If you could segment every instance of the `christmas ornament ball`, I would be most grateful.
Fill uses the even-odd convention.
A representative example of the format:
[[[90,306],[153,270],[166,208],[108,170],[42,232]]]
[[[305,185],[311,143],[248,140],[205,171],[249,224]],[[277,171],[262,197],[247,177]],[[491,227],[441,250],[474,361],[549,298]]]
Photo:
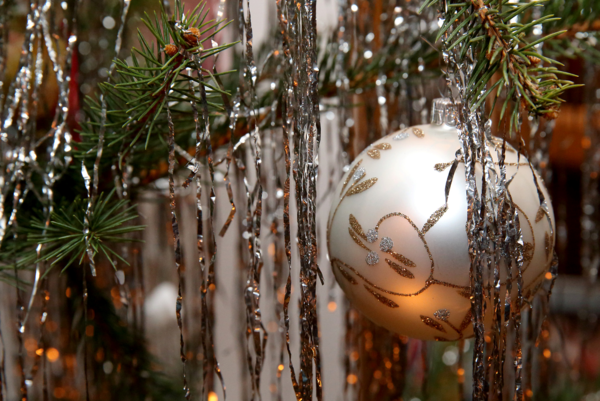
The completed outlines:
[[[445,189],[449,172],[456,153],[461,147],[456,128],[448,124],[448,116],[437,113],[438,124],[414,126],[387,136],[375,142],[357,157],[336,188],[329,218],[327,237],[330,261],[338,283],[356,308],[372,321],[396,333],[423,340],[457,340],[472,336],[470,293],[470,263],[466,228],[467,212],[464,163],[458,162],[446,205]],[[542,283],[552,261],[554,241],[554,217],[550,205],[547,213],[541,207],[533,173],[545,198],[550,200],[540,178],[530,167],[523,155],[519,158],[515,149],[507,145],[505,164],[507,177],[515,176],[508,188],[518,212],[523,239],[523,295],[531,298]],[[506,291],[507,274],[502,264],[501,272],[502,294]],[[491,144],[492,159],[499,163],[494,148],[502,146],[499,140]],[[481,186],[481,166],[478,165],[478,185]]]

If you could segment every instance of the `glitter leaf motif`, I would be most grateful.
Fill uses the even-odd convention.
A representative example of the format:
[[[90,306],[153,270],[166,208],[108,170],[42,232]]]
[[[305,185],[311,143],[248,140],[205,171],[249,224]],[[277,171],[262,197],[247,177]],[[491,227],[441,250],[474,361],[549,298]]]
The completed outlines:
[[[390,144],[388,143],[383,142],[373,146],[373,148],[381,150],[388,150],[392,148]]]
[[[440,219],[445,213],[448,209],[449,208],[445,205],[444,205],[434,212],[427,221],[423,227],[422,232],[422,234],[424,234],[430,230]]]
[[[378,231],[374,229],[369,229],[366,234],[366,238],[369,243],[374,243],[378,238]]]
[[[534,251],[534,247],[532,243],[528,242],[525,242],[523,248],[523,256],[524,262],[530,262],[533,258]]]
[[[369,252],[366,257],[366,263],[371,266],[375,265],[375,264],[379,263],[379,255],[375,252]]]
[[[444,327],[438,322],[431,318],[423,315],[419,315],[423,323],[428,326],[441,332],[446,333],[446,331]]]
[[[459,327],[459,331],[461,332],[465,330],[472,322],[472,313],[471,309],[469,309]]]
[[[368,151],[367,150],[367,155],[374,159],[380,159],[380,151],[376,149],[372,149]]]
[[[352,178],[353,178],[356,171],[359,167],[362,162],[362,159],[360,159],[353,167],[348,174],[342,186],[341,194],[344,190]]]
[[[363,243],[358,235],[349,227],[348,230],[351,237],[357,245],[370,252],[370,249],[365,245]]]
[[[409,134],[406,132],[403,132],[399,133],[393,137],[394,138],[392,139],[397,141],[405,139],[409,137]]]
[[[440,309],[435,312],[434,313],[434,317],[438,320],[446,322],[450,315],[450,311],[446,309]]]
[[[361,226],[356,219],[351,213],[349,217],[349,222],[352,229],[362,238],[366,240],[368,240]],[[371,242],[373,241],[368,241]]]
[[[548,259],[550,256],[552,249],[552,239],[549,233],[547,231],[545,234],[545,250],[546,258]]]
[[[545,214],[545,212],[541,205],[536,213],[535,222],[536,223],[540,222],[543,218]]]
[[[402,255],[393,251],[388,251],[388,255],[389,254],[396,259],[408,267],[416,267],[416,265],[413,261]]]
[[[436,336],[435,338],[434,336],[435,341],[445,341],[443,342],[451,341],[445,338],[440,336]]]
[[[371,187],[377,182],[377,178],[372,178],[357,184],[355,184],[347,191],[346,196],[350,196],[358,194],[363,192]]]
[[[393,240],[389,237],[383,237],[381,240],[380,244],[380,248],[383,252],[387,252],[391,250],[392,249],[394,245]]]
[[[424,136],[424,135],[423,131],[419,128],[412,128],[412,130],[413,134],[419,138],[423,138]]]
[[[375,291],[373,289],[366,285],[364,285],[365,289],[375,297],[378,301],[387,306],[391,308],[398,308],[399,306],[398,304],[389,299]]]
[[[438,163],[434,165],[434,169],[439,172],[442,172],[447,168],[453,164],[453,162],[447,162],[445,163]]]
[[[358,283],[351,275],[338,264],[336,264],[338,270],[341,274],[350,284],[357,285]]]
[[[409,270],[402,266],[386,258],[385,260],[392,269],[397,273],[402,276],[406,278],[413,279],[415,278],[412,272],[409,271]]]

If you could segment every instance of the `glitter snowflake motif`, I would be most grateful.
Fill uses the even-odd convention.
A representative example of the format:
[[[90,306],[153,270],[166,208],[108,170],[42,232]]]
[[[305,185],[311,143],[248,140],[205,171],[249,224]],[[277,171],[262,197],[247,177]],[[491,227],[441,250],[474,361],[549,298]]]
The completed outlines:
[[[379,261],[379,255],[375,252],[369,252],[366,257],[366,263],[371,266],[377,264]]]
[[[374,229],[369,229],[366,234],[367,240],[370,243],[374,243],[378,238],[378,231]]]
[[[363,167],[359,167],[354,173],[352,177],[353,181],[357,181],[361,179],[366,173],[366,169]]]
[[[383,252],[387,252],[391,250],[392,249],[394,245],[393,240],[389,237],[383,237],[381,240],[380,244],[380,248]]]
[[[439,320],[443,321],[447,321],[450,315],[450,311],[446,309],[440,309],[435,312],[434,313],[434,317]]]

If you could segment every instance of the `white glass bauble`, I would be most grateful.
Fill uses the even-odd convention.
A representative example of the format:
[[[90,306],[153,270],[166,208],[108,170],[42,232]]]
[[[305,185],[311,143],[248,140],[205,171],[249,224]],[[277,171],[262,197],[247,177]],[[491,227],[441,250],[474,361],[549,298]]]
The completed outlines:
[[[336,188],[328,224],[328,248],[334,274],[342,289],[355,306],[372,321],[396,333],[423,340],[458,340],[472,335],[468,244],[465,226],[467,213],[464,164],[459,162],[450,191],[448,203],[445,210],[445,188],[450,167],[460,146],[457,129],[444,124],[415,126],[387,136],[372,144],[357,157]],[[552,261],[554,238],[554,218],[552,209],[547,216],[540,207],[536,184],[526,159],[507,145],[506,166],[507,178],[516,174],[508,189],[517,207],[524,243],[523,294],[529,298],[538,290]],[[540,179],[536,178],[545,197],[550,198]],[[506,274],[501,268],[501,281],[504,289]]]

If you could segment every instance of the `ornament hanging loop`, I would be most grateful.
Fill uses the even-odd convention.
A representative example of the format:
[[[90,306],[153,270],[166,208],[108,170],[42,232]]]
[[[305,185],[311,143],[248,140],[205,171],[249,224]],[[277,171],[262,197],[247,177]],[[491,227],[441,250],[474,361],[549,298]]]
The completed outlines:
[[[433,100],[431,119],[431,125],[441,126],[456,127],[458,120],[458,114],[456,106],[451,99],[447,98],[438,98]]]

